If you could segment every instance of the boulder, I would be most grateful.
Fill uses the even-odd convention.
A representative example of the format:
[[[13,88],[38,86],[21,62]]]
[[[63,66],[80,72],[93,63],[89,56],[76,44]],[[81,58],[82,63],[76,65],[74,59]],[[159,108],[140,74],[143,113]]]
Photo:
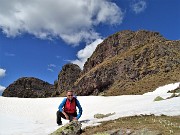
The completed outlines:
[[[82,126],[80,122],[78,121],[71,121],[73,122],[68,123],[65,125],[61,127],[54,132],[49,135],[80,135],[81,133],[81,126]]]

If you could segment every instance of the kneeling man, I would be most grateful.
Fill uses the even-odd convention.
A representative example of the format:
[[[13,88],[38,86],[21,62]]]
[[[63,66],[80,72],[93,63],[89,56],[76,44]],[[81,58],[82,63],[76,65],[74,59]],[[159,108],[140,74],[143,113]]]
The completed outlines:
[[[58,125],[62,125],[61,117],[65,119],[70,121],[74,120],[78,120],[81,117],[82,113],[82,108],[77,98],[73,96],[73,92],[72,90],[68,90],[66,95],[67,97],[63,99],[63,100],[59,106],[57,113],[57,123]],[[77,106],[79,111],[77,115],[77,111],[76,108]]]

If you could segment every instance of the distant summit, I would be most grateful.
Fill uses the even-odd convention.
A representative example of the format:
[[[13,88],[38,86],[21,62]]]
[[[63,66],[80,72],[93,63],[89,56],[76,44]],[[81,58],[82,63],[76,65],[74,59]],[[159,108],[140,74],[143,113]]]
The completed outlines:
[[[54,96],[56,95],[56,91],[53,85],[50,84],[39,79],[32,77],[24,77],[17,80],[13,83],[8,86],[4,91],[2,95],[2,96],[9,97],[13,97],[30,98],[42,98]]]

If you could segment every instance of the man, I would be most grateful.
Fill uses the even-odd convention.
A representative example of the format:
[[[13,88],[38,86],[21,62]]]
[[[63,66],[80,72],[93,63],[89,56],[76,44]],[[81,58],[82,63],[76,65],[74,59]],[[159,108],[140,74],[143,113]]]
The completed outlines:
[[[57,123],[58,125],[62,125],[61,117],[65,119],[70,121],[74,120],[78,120],[81,117],[82,113],[82,108],[77,98],[73,96],[73,92],[72,90],[68,90],[66,94],[67,97],[63,99],[63,100],[59,106],[57,113]],[[77,114],[76,106],[78,107],[79,113]]]

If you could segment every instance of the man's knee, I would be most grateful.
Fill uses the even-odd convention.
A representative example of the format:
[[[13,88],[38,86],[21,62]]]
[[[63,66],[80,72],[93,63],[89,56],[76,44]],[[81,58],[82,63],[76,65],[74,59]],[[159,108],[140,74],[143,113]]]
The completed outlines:
[[[58,118],[61,117],[65,119],[65,115],[61,112],[58,110],[57,113],[56,113]]]
[[[58,110],[56,114],[58,118],[61,117],[62,117],[62,112],[61,112]]]

